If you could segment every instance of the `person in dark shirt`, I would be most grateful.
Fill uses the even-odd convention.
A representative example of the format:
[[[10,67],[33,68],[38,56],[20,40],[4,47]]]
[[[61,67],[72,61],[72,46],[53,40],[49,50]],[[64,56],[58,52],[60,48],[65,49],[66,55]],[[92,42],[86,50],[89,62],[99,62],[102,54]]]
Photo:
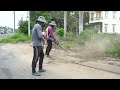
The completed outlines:
[[[32,68],[32,75],[36,76],[40,76],[40,73],[38,72],[42,72],[47,71],[42,68],[42,67],[44,56],[43,48],[42,43],[44,41],[44,37],[42,35],[42,27],[45,25],[46,21],[44,17],[43,16],[39,16],[36,22],[36,23],[33,28],[32,33],[32,39],[33,53]],[[38,61],[39,59],[39,70],[40,71],[36,72],[36,65]]]

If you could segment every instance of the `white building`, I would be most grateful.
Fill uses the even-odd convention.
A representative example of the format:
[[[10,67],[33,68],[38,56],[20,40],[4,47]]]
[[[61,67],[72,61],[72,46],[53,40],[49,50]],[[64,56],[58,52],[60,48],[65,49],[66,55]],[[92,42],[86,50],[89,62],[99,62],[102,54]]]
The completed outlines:
[[[115,33],[120,34],[120,11],[90,11],[90,14],[89,23],[95,27],[93,28],[95,28],[99,30],[99,32],[104,33],[111,33],[111,34]]]
[[[0,34],[6,34],[13,33],[13,29],[5,26],[6,27],[2,27],[1,25],[0,30]]]
[[[13,29],[8,27],[7,30],[7,34],[13,33]]]

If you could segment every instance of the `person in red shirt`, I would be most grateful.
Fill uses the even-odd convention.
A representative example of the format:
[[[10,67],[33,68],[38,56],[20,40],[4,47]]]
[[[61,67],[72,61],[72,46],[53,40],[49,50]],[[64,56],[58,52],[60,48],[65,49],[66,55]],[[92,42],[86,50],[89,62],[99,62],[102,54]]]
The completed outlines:
[[[45,56],[46,54],[48,58],[50,55],[49,54],[52,48],[52,42],[56,42],[56,39],[54,33],[55,31],[55,27],[56,25],[55,21],[51,21],[51,23],[49,23],[49,25],[46,30],[47,32],[47,36],[46,34],[47,40],[47,44]]]

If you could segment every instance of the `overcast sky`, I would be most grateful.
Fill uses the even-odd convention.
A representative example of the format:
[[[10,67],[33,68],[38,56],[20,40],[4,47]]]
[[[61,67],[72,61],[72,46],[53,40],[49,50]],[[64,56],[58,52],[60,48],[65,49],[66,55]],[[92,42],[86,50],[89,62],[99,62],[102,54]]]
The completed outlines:
[[[13,11],[0,11],[0,26],[4,26],[2,27],[6,26],[12,28],[14,28],[14,16]],[[18,23],[22,16],[23,16],[23,20],[26,20],[27,18],[27,11],[15,11],[15,25],[16,23],[15,28],[18,28]]]

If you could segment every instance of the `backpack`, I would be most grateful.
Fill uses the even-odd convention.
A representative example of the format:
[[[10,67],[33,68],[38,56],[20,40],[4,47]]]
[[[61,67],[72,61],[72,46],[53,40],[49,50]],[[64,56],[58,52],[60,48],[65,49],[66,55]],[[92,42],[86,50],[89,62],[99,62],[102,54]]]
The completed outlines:
[[[47,39],[49,38],[48,33],[48,28],[45,30],[43,30],[42,34],[46,40]]]

